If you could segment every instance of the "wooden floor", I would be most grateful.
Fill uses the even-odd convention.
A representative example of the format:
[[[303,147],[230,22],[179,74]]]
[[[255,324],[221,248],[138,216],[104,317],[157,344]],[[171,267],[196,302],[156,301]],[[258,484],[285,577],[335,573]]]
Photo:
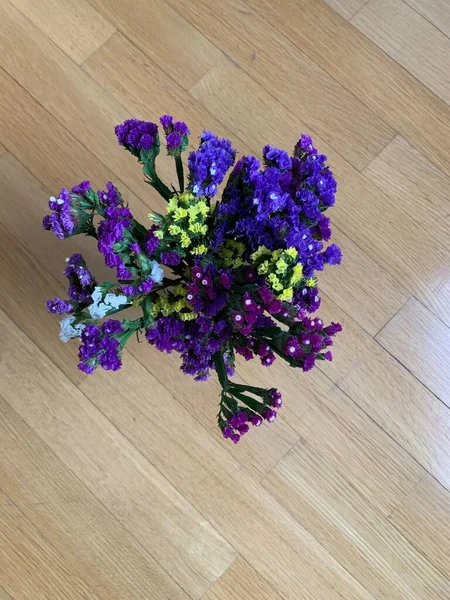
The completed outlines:
[[[0,472],[0,600],[449,600],[450,588],[450,1],[442,0],[204,0],[1,0],[0,33],[1,305]],[[45,314],[44,300],[64,292],[63,261],[71,252],[82,251],[100,275],[105,272],[94,246],[77,239],[61,243],[39,227],[48,196],[87,177],[100,188],[108,179],[117,182],[135,214],[143,218],[159,201],[143,184],[138,166],[115,142],[113,126],[130,115],[149,120],[168,112],[188,122],[196,137],[204,127],[231,138],[240,151],[257,153],[266,142],[291,149],[301,132],[310,133],[328,158],[339,183],[338,204],[332,211],[335,237],[345,252],[344,264],[323,274],[323,318],[343,321],[344,329],[335,348],[335,361],[305,375],[277,363],[270,371],[250,362],[239,366],[241,380],[282,387],[286,400],[278,421],[246,437],[237,448],[221,439],[215,423],[218,383],[197,384],[178,373],[177,357],[162,355],[144,343],[130,346],[122,372],[85,376],[76,370],[76,344],[61,344],[56,319]],[[167,179],[175,177],[168,162],[163,169]]]

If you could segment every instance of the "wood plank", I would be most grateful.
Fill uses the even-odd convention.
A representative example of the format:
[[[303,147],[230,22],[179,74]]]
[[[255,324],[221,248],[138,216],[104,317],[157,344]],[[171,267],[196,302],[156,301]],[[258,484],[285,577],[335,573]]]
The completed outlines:
[[[3,345],[2,394],[15,411],[23,418],[119,521],[152,555],[188,594],[198,599],[227,568],[235,557],[235,552],[225,540],[198,512],[78,390],[73,386],[2,312],[1,316]]]
[[[13,600],[9,594],[1,587],[0,588],[0,600]]]
[[[428,388],[450,407],[450,377],[449,362],[450,340],[450,328],[443,323],[418,301],[412,298],[407,303],[376,337],[377,341],[402,364],[410,371]]]
[[[318,366],[346,394],[420,464],[450,490],[450,411],[446,406],[383,348],[335,305],[329,301],[323,306],[322,317],[325,321],[333,319],[342,323],[344,330],[341,334],[341,340],[337,339],[333,363],[322,364]]]
[[[321,543],[374,597],[380,600],[403,600],[407,598],[413,600],[443,600],[450,592],[450,582],[429,562],[382,516],[369,506],[351,485],[304,443],[293,449],[262,482],[266,487]]]
[[[60,327],[58,318],[46,314],[45,303],[49,298],[58,296],[65,297],[66,289],[46,271],[31,253],[24,249],[21,245],[7,230],[0,222],[0,237],[2,244],[9,252],[0,252],[0,261],[2,276],[2,284],[0,288],[0,297],[2,309],[19,327],[23,328],[40,349],[75,383],[80,383],[85,377],[76,367],[77,359],[76,355],[77,349],[75,344],[65,344],[60,341],[59,334]],[[19,303],[18,298],[22,299]]]
[[[0,505],[0,576],[3,587],[9,595],[16,599],[33,600],[48,598],[67,598],[67,600],[81,600],[88,597],[94,600],[100,600],[95,590],[89,590],[83,581],[75,574],[71,572],[66,562],[47,540],[43,537],[22,513],[13,505]]]
[[[387,195],[392,198],[396,205],[410,215],[412,219],[423,226],[445,246],[450,249],[450,199],[448,193],[450,185],[450,178],[437,168],[405,140],[398,135],[362,172]]]
[[[1,312],[3,348],[8,349],[5,353],[3,373],[9,375],[3,383],[2,392],[7,401],[81,480],[173,577],[182,579],[188,589],[198,592],[205,584],[205,578],[211,578],[207,589],[228,567],[235,557],[235,552],[205,519],[209,519],[256,570],[268,572],[268,582],[290,600],[296,600],[300,592],[307,598],[324,597],[334,600],[374,600],[322,547],[303,527],[293,519],[252,479],[238,469],[231,474],[217,473],[194,486],[179,479],[173,482],[183,496],[172,487],[81,393],[53,370],[42,354]],[[273,555],[284,558],[273,570]],[[159,461],[166,451],[166,447],[158,447]],[[188,502],[195,503],[202,516]]]
[[[198,30],[194,28],[175,10],[168,3],[157,0],[134,0],[132,10],[121,0],[88,0],[98,11],[141,50],[164,69],[171,77],[185,88],[191,87],[210,69],[221,56],[221,52]]]
[[[32,0],[10,0],[14,5],[18,9],[57,45],[63,51],[79,64],[85,60],[114,33],[115,28],[84,0],[68,0],[61,5],[57,0],[41,0],[38,7]]]
[[[444,277],[443,265],[448,265],[448,254],[437,241],[429,235],[374,185],[320,139],[314,136],[317,147],[328,156],[330,166],[336,177],[339,188],[336,205],[329,213],[333,223],[347,235],[364,252],[382,267],[382,271],[376,268],[365,273],[359,268],[358,273],[366,279],[367,283],[351,286],[347,286],[347,276],[351,280],[354,276],[344,260],[338,270],[338,276],[328,290],[336,301],[338,292],[344,306],[356,304],[348,295],[363,293],[360,308],[354,315],[360,324],[366,323],[367,290],[374,296],[373,302],[380,303],[380,291],[386,290],[386,298],[381,300],[387,304],[387,313],[392,307],[392,299],[399,309],[398,298],[391,298],[390,289],[405,287],[427,302]],[[267,141],[287,148],[292,147],[305,125],[294,115],[278,103],[236,66],[230,63],[225,63],[209,73],[190,92],[211,111],[221,116],[224,121],[233,121],[240,136],[247,140],[253,151],[258,151]],[[394,277],[389,286],[374,284],[373,276],[380,276],[384,272],[390,272]],[[364,314],[360,314],[362,305]]]
[[[366,0],[325,0],[325,2],[346,20],[350,20],[365,4]]]
[[[220,469],[226,471],[240,466],[260,480],[300,438],[282,417],[276,423],[265,426],[243,438],[237,447],[223,441],[216,422],[220,387],[213,372],[211,380],[205,383],[196,382],[180,372],[180,357],[163,354],[152,348],[145,342],[140,344],[130,342],[131,354],[127,352],[123,371],[112,378],[105,372],[98,372],[84,381],[80,387],[92,401],[130,440],[145,440],[152,430],[152,438],[146,445],[149,460],[153,463],[159,447],[167,448],[164,465],[158,466],[163,473],[170,473],[175,467],[176,473],[186,478],[194,485],[196,481],[204,479],[208,474],[214,474],[219,467],[219,458],[204,465],[203,455],[211,456],[210,440],[200,445],[200,455],[191,440],[182,441],[185,428],[196,432],[200,442],[205,436],[223,446],[227,459],[220,459]],[[150,388],[153,394],[148,394]]]
[[[450,78],[449,71],[450,39],[438,30],[402,0],[371,0],[351,19],[351,23],[380,48],[448,104],[450,100]]]
[[[233,139],[233,146],[238,148],[240,154],[245,154],[250,151],[242,140],[236,139],[235,132],[231,132],[228,124],[224,125],[191,96],[185,92],[180,84],[169,77],[167,73],[120,33],[116,33],[83,65],[83,69],[106,90],[108,94],[134,114],[145,115],[151,106],[152,114],[159,115],[168,113],[186,122],[191,130],[191,148],[194,149],[198,137],[203,130],[212,130],[216,135]]]
[[[426,475],[407,498],[392,514],[389,519],[416,548],[422,552],[444,574],[450,579],[450,522],[448,516],[450,512],[450,493],[438,483],[430,475]]]
[[[238,557],[222,577],[211,587],[202,600],[241,600],[242,597],[248,600],[282,600],[278,593],[266,582],[264,578],[249,565],[242,557]]]
[[[0,157],[4,155],[7,151],[7,150],[4,145],[0,143]]]
[[[449,37],[450,37],[450,6],[447,0],[405,0],[409,6],[410,6],[441,31]]]
[[[27,91],[84,146],[114,173],[120,173],[120,178],[140,197],[156,208],[163,207],[164,201],[144,181],[140,172],[141,168],[133,157],[117,144],[113,126],[132,115],[113,99],[75,63],[53,44],[15,8],[9,4],[2,4],[0,27],[0,48],[1,64],[17,81]],[[81,176],[84,180],[93,168],[90,168]],[[175,179],[175,172],[173,168],[170,175]],[[162,176],[166,176],[167,172],[162,168]],[[28,59],[32,54],[34,58],[33,63]],[[151,119],[159,115],[147,115]],[[72,155],[75,148],[70,148]]]
[[[306,410],[297,403],[292,403],[284,409],[290,413],[285,417],[311,449],[331,467],[339,473],[373,506],[384,516],[388,516],[392,511],[409,493],[426,471],[359,407],[337,387],[333,387],[326,393],[305,395]],[[345,338],[337,342],[336,353],[341,352],[340,343],[345,343]]]
[[[297,0],[294,4],[289,0],[281,0],[275,4],[269,0],[246,0],[266,21],[276,23],[277,29],[320,66],[370,108],[381,118],[432,161],[450,174],[450,111],[447,105],[369,40],[351,24],[346,22],[321,0]]]
[[[118,186],[136,216],[143,219],[149,208],[132,193],[112,171],[105,167],[103,163],[80,143],[52,116],[3,70],[0,67],[0,87],[4,92],[2,99],[2,109],[0,113],[0,128],[5,143],[12,154],[53,194],[57,193],[61,187],[70,187],[85,179],[91,180],[96,187],[104,187],[105,182],[111,180]],[[150,189],[148,206],[155,204],[153,190]],[[36,225],[42,220],[39,215]],[[139,174],[139,166],[135,171]]]
[[[2,416],[1,431],[1,444],[0,483],[7,488],[15,504],[30,522],[63,558],[69,572],[83,581],[87,589],[91,590],[103,599],[141,599],[151,588],[157,598],[187,600],[188,596],[175,583],[150,555],[118,522],[22,419],[12,409],[4,400],[0,398]]]
[[[265,21],[242,0],[226,0],[220,3],[213,3],[203,0],[194,3],[187,0],[170,0],[174,8],[185,16],[193,26],[201,29],[231,60],[265,88],[279,102],[295,114],[300,114],[307,127],[315,131],[354,166],[360,169],[378,153],[394,135],[393,130],[306,55],[278,32],[272,25]]]

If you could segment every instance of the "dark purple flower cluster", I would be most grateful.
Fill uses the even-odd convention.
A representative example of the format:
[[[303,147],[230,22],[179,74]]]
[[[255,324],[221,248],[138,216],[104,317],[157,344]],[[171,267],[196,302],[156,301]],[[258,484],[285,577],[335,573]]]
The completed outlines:
[[[263,421],[272,422],[277,418],[277,409],[281,408],[282,404],[282,394],[277,390],[273,389],[268,392],[268,402],[261,403],[259,402],[250,402],[253,410],[249,408],[239,409],[231,415],[223,425],[222,432],[224,439],[229,439],[236,444],[250,429],[249,424],[259,428]]]
[[[191,153],[188,160],[190,185],[192,192],[198,196],[203,196],[212,197],[218,192],[218,187],[223,180],[229,168],[234,164],[236,153],[229,140],[217,138],[212,132],[205,131],[200,138],[200,145],[197,151]]]
[[[190,133],[188,126],[183,121],[173,121],[173,117],[170,115],[164,115],[160,118],[160,122],[163,127],[166,138],[167,148],[168,154],[174,156],[178,155],[188,147],[188,136]]]
[[[89,304],[92,300],[91,295],[96,285],[95,279],[90,271],[87,267],[86,263],[81,254],[78,253],[71,256],[67,261],[67,265],[63,272],[69,280],[68,294],[71,301],[78,304],[83,305]]]
[[[97,192],[99,200],[104,207],[115,207],[119,205],[123,204],[121,196],[115,185],[111,182],[106,182],[106,190],[101,190]]]
[[[234,280],[234,275],[230,269],[219,269],[212,264],[208,264],[202,267],[196,266],[192,267],[191,280],[187,285],[187,289],[188,293],[186,297],[188,301],[192,306],[194,311],[199,314],[202,313],[209,318],[215,317],[221,311],[223,311],[229,299],[229,292]]]
[[[158,131],[158,127],[155,123],[133,119],[129,119],[116,126],[115,131],[119,144],[131,151],[148,151],[159,144]]]
[[[81,344],[79,348],[79,354],[80,362],[78,365],[79,370],[91,375],[97,366],[101,366],[103,369],[116,371],[122,367],[120,352],[121,352],[120,335],[124,332],[121,321],[111,319],[106,321],[99,327],[92,325],[87,325],[83,330],[81,334]]]
[[[191,321],[185,321],[173,316],[162,317],[158,318],[155,325],[146,332],[146,339],[160,351],[170,353],[175,350],[181,354],[182,362],[181,369],[184,373],[194,376],[195,380],[205,380],[209,375],[209,371],[214,368],[213,355],[219,351],[224,343],[228,340],[230,333],[230,328],[224,320],[214,321],[204,316],[200,316]]]

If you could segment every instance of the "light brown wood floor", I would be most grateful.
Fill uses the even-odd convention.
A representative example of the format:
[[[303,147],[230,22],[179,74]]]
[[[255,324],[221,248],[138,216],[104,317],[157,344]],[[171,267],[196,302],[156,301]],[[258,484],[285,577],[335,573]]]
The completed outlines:
[[[0,600],[189,600],[450,600],[450,2],[437,0],[195,0],[2,0],[0,21],[1,165],[2,174],[0,279],[2,365],[0,407]],[[287,399],[277,422],[251,434],[237,448],[221,440],[215,424],[217,383],[196,384],[177,372],[178,360],[136,343],[126,353],[123,371],[85,377],[76,370],[76,344],[59,343],[57,320],[44,313],[44,301],[63,291],[62,262],[69,252],[81,250],[102,273],[101,258],[82,239],[61,243],[39,227],[48,196],[87,177],[99,187],[110,179],[118,183],[136,215],[143,217],[158,202],[141,181],[139,167],[115,142],[113,126],[131,115],[152,120],[167,111],[188,122],[196,137],[203,127],[232,138],[241,151],[258,153],[266,141],[290,149],[302,131],[311,133],[328,159],[339,181],[338,203],[332,214],[336,239],[345,251],[345,264],[323,275],[323,317],[344,322],[333,363],[306,375],[277,364],[269,371],[256,364],[240,364],[239,375],[244,381],[281,386]]]

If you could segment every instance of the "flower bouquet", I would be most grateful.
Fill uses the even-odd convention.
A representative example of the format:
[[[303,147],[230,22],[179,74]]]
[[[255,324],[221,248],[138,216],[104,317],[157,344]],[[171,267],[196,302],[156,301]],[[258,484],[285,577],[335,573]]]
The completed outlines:
[[[323,244],[331,238],[330,220],[323,213],[335,203],[336,183],[323,155],[318,153],[309,136],[302,135],[292,154],[268,145],[262,149],[263,164],[253,156],[245,156],[236,162],[236,152],[229,141],[206,131],[201,135],[199,147],[187,156],[188,175],[185,181],[182,153],[187,150],[190,132],[186,124],[166,115],[160,118],[168,154],[174,159],[179,187],[170,189],[157,175],[156,160],[160,150],[158,124],[131,119],[115,127],[118,143],[139,160],[146,180],[168,202],[165,214],[151,213],[148,227],[136,221],[117,188],[109,181],[105,190],[95,192],[87,180],[49,199],[50,214],[44,217],[43,226],[61,239],[80,234],[94,237],[108,267],[116,269],[116,282],[97,282],[80,253],[68,258],[64,272],[69,281],[68,300],[58,298],[47,301],[48,312],[62,315],[60,336],[63,341],[80,337],[78,369],[91,375],[98,366],[107,370],[119,370],[123,348],[131,335],[142,336],[160,351],[181,353],[181,371],[202,382],[215,370],[222,388],[217,422],[224,436],[237,443],[250,427],[275,420],[283,398],[276,388],[266,389],[231,381],[237,353],[247,361],[258,357],[264,367],[269,367],[277,357],[306,372],[319,360],[332,360],[332,338],[342,327],[334,322],[326,326],[320,318],[311,316],[320,306],[316,272],[342,261],[339,246]],[[132,307],[140,308],[138,319],[117,318],[118,314]],[[219,200],[213,201],[229,169],[234,165]]]

